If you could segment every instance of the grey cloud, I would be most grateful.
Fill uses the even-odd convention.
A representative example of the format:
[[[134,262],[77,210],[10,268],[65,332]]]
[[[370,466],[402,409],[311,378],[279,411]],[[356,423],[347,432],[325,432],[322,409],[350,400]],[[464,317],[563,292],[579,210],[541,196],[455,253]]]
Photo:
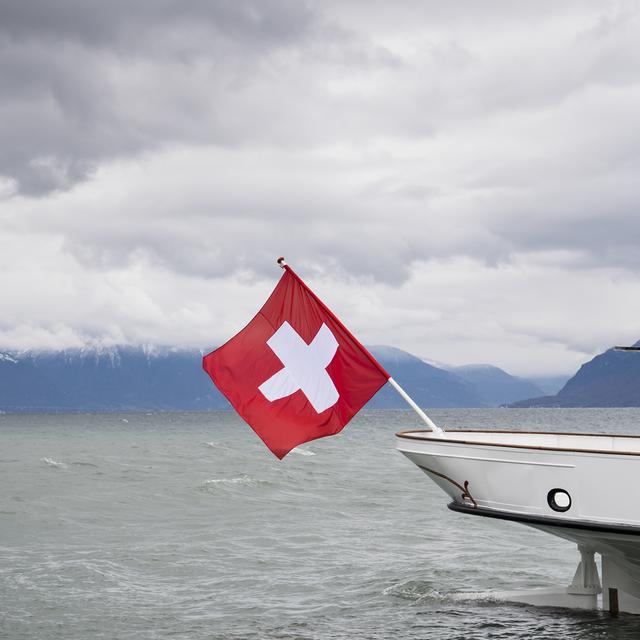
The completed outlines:
[[[549,16],[541,7],[513,9],[511,3],[489,3],[492,10],[469,3],[454,11],[439,4],[406,2],[384,21],[390,7],[379,4],[371,11],[363,12],[361,6],[287,0],[125,2],[0,0],[0,76],[3,88],[0,103],[0,173],[15,180],[18,192],[35,195],[72,187],[108,161],[175,145],[262,146],[312,148],[333,143],[366,145],[377,139],[417,139],[434,137],[446,129],[508,109],[515,111],[552,104],[595,83],[627,83],[633,80],[638,59],[635,14],[609,14],[586,4],[590,28],[568,29],[568,37],[505,55],[504,47],[493,48],[487,15],[505,26],[516,20],[543,24],[554,16],[581,16],[581,5],[570,3]],[[417,41],[415,52],[394,51],[385,38],[385,27],[393,34],[396,19]],[[616,60],[614,77],[610,77],[611,61]],[[461,24],[458,34],[450,28]]]
[[[28,215],[32,225],[65,235],[67,249],[88,265],[126,265],[139,254],[185,274],[218,276],[228,272],[231,264],[260,273],[276,253],[296,251],[336,269],[398,283],[408,275],[411,263],[453,255],[469,255],[493,266],[508,261],[518,252],[570,249],[594,264],[617,257],[621,264],[636,265],[631,245],[608,238],[602,219],[605,199],[625,229],[635,229],[632,211],[638,194],[632,180],[609,184],[601,172],[618,175],[638,162],[634,111],[593,126],[616,101],[589,104],[589,95],[633,86],[638,25],[634,12],[620,13],[595,3],[570,3],[548,14],[554,3],[514,9],[512,3],[464,4],[464,12],[438,3],[406,2],[387,23],[383,5],[365,13],[358,3],[237,2],[51,3],[43,2],[0,3],[0,76],[5,88],[0,106],[0,172],[17,180],[20,193],[45,195],[52,190],[69,188],[90,176],[108,160],[178,147],[222,149],[209,176],[190,165],[173,169],[195,174],[184,186],[192,190],[200,180],[212,184],[195,198],[184,192],[164,206],[132,198],[120,212],[115,201],[82,213]],[[549,43],[526,39],[558,17],[568,23]],[[412,49],[386,42],[397,27],[414,36]],[[523,46],[491,30],[499,25],[516,27]],[[318,150],[333,145],[349,150],[348,160],[338,153],[312,159]],[[606,76],[612,59],[619,62],[611,79]],[[425,143],[414,152],[401,146]],[[298,172],[299,160],[309,164]]]
[[[585,357],[568,351],[610,345],[612,325],[630,339],[637,333],[639,253],[637,249],[640,145],[637,122],[640,105],[640,26],[635,3],[543,0],[537,3],[416,1],[386,2],[263,0],[129,2],[0,0],[0,174],[15,181],[14,194],[0,178],[0,290],[5,307],[0,336],[7,344],[63,345],[95,339],[192,344],[227,338],[244,323],[279,276],[274,257],[282,255],[348,313],[367,341],[391,343],[445,361],[489,361],[543,371],[570,369]]]
[[[125,54],[149,46],[155,38],[176,31],[203,28],[227,39],[253,44],[262,41],[279,45],[301,37],[314,25],[314,17],[308,3],[291,0],[251,0],[240,2],[232,0],[217,0],[213,2],[202,0],[117,0],[107,3],[96,0],[61,0],[54,3],[43,0],[25,0],[21,3],[4,0],[0,3],[0,31],[15,41],[26,39],[40,40],[44,38],[56,44],[67,42],[78,42],[89,48],[102,47]],[[164,43],[171,49],[172,41],[169,37]],[[188,33],[184,33],[186,45],[189,40]]]
[[[287,0],[228,2],[176,1],[117,3],[63,1],[54,3],[31,0],[16,3],[7,0],[0,3],[0,173],[16,180],[18,192],[41,195],[55,189],[64,189],[87,177],[102,161],[147,150],[174,142],[199,141],[226,144],[238,137],[240,123],[233,123],[233,110],[224,112],[225,105],[270,54],[304,39],[315,24],[315,16],[306,4]]]

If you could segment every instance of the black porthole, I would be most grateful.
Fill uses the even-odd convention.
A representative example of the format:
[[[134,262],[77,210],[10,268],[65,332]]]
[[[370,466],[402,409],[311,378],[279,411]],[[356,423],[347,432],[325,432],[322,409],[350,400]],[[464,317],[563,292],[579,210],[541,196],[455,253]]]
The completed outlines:
[[[548,492],[547,501],[550,508],[557,512],[567,512],[571,507],[572,502],[570,494],[565,489],[555,488]]]

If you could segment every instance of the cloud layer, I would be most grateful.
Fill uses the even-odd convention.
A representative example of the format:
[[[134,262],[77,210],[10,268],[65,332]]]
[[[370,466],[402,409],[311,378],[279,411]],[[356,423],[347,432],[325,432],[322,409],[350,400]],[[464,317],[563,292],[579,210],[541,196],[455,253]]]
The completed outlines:
[[[366,342],[393,344],[423,356],[456,364],[489,360],[518,373],[569,372],[603,347],[639,338],[639,202],[640,134],[636,125],[640,104],[640,15],[635,3],[601,2],[534,3],[344,2],[251,1],[206,3],[194,0],[123,3],[0,1],[0,248],[1,344],[14,348],[52,348],[96,341],[210,346],[230,336],[260,305],[278,276],[273,259],[283,253]]]

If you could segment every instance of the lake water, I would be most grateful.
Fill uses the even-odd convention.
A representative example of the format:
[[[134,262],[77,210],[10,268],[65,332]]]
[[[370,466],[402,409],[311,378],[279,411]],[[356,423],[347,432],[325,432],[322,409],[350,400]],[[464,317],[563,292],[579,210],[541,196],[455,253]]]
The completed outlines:
[[[517,524],[460,515],[446,509],[447,497],[393,447],[395,430],[419,426],[410,412],[363,412],[338,436],[305,444],[280,463],[233,413],[58,415],[0,415],[0,637],[11,639],[177,638],[202,639],[276,638],[281,639],[340,639],[637,638],[640,634],[640,617],[537,608],[494,601],[490,591],[569,584],[579,556],[571,544]],[[451,427],[502,428],[640,433],[640,410],[495,410],[437,410],[430,413],[438,423]]]

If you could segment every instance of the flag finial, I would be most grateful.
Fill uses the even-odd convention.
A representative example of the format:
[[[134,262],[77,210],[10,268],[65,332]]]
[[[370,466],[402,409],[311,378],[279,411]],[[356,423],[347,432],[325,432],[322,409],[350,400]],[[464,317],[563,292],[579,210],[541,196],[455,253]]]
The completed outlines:
[[[284,269],[287,264],[284,257],[283,258],[282,256],[277,259],[277,263],[280,267]]]

